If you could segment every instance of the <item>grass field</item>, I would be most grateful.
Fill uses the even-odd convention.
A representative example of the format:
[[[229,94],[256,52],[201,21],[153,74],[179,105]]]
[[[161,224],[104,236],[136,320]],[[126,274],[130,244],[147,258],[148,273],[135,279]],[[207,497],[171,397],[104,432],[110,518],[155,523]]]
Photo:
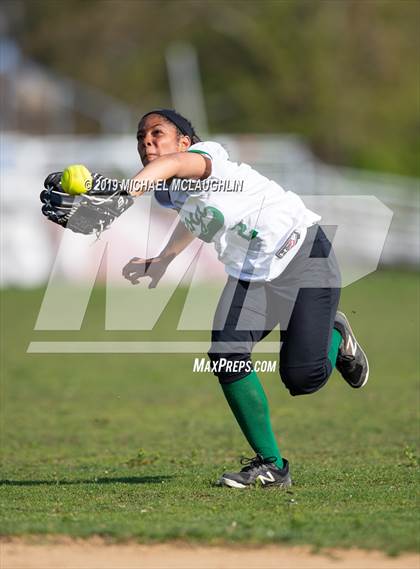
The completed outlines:
[[[192,355],[46,355],[25,353],[30,339],[137,338],[135,333],[102,332],[103,291],[96,289],[81,334],[32,331],[44,291],[8,290],[3,295],[2,422],[1,426],[2,468],[1,481],[2,535],[43,534],[100,535],[118,539],[133,538],[143,542],[176,539],[257,543],[275,542],[382,549],[390,553],[418,549],[418,483],[418,274],[388,271],[375,273],[343,291],[342,308],[348,312],[371,360],[371,379],[365,390],[351,390],[335,372],[325,389],[312,396],[290,398],[276,374],[261,374],[270,401],[274,426],[284,455],[290,460],[295,484],[291,492],[256,489],[241,492],[213,487],[214,480],[227,468],[235,468],[241,455],[252,456],[229,412],[216,379],[210,374],[192,374]],[[159,322],[153,337],[167,337],[183,293],[174,298],[167,315]],[[208,335],[190,333],[190,338],[203,339]]]

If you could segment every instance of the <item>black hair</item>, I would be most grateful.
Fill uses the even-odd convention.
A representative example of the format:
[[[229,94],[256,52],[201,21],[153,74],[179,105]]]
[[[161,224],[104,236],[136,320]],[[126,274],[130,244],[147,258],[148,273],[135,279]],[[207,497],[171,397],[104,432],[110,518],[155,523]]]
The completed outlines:
[[[157,114],[162,116],[176,127],[178,136],[185,135],[190,137],[192,145],[201,141],[190,121],[176,111],[172,109],[155,109],[144,114],[141,118],[138,124],[137,135],[137,139],[139,138],[139,134],[140,126],[143,121],[148,115],[153,114]]]

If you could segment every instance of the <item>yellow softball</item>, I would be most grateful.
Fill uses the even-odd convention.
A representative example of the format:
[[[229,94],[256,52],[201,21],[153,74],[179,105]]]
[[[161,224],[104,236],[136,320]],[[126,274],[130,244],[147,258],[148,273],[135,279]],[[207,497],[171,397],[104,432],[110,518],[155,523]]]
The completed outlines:
[[[71,195],[76,195],[86,193],[92,186],[92,176],[89,170],[83,165],[69,165],[63,172],[61,179],[61,186],[65,192]]]

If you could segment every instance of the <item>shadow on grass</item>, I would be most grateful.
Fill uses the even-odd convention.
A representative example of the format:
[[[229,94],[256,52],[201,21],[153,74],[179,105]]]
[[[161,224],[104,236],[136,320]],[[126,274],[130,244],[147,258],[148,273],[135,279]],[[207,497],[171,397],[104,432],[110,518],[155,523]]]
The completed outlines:
[[[113,478],[109,477],[101,477],[89,479],[62,480],[58,479],[54,480],[7,480],[9,479],[0,480],[0,486],[6,485],[15,486],[32,486],[45,485],[49,486],[66,485],[97,484],[112,484],[116,483],[127,484],[154,484],[161,483],[173,478],[173,476],[145,476],[143,477],[117,477]]]

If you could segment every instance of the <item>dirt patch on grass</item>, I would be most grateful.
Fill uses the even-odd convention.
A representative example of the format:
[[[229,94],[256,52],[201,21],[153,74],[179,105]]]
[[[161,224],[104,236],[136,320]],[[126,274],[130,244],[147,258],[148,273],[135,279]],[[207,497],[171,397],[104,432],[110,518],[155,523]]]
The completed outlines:
[[[188,545],[184,544],[170,544],[142,545],[134,543],[122,544],[108,544],[101,539],[75,540],[65,538],[36,542],[14,538],[2,540],[0,544],[1,552],[0,565],[2,569],[234,569],[257,569],[263,567],[267,569],[413,569],[420,569],[420,556],[415,554],[406,554],[396,557],[389,557],[380,552],[356,550],[325,550],[319,553],[313,553],[309,547],[284,547],[271,545],[257,548]]]

